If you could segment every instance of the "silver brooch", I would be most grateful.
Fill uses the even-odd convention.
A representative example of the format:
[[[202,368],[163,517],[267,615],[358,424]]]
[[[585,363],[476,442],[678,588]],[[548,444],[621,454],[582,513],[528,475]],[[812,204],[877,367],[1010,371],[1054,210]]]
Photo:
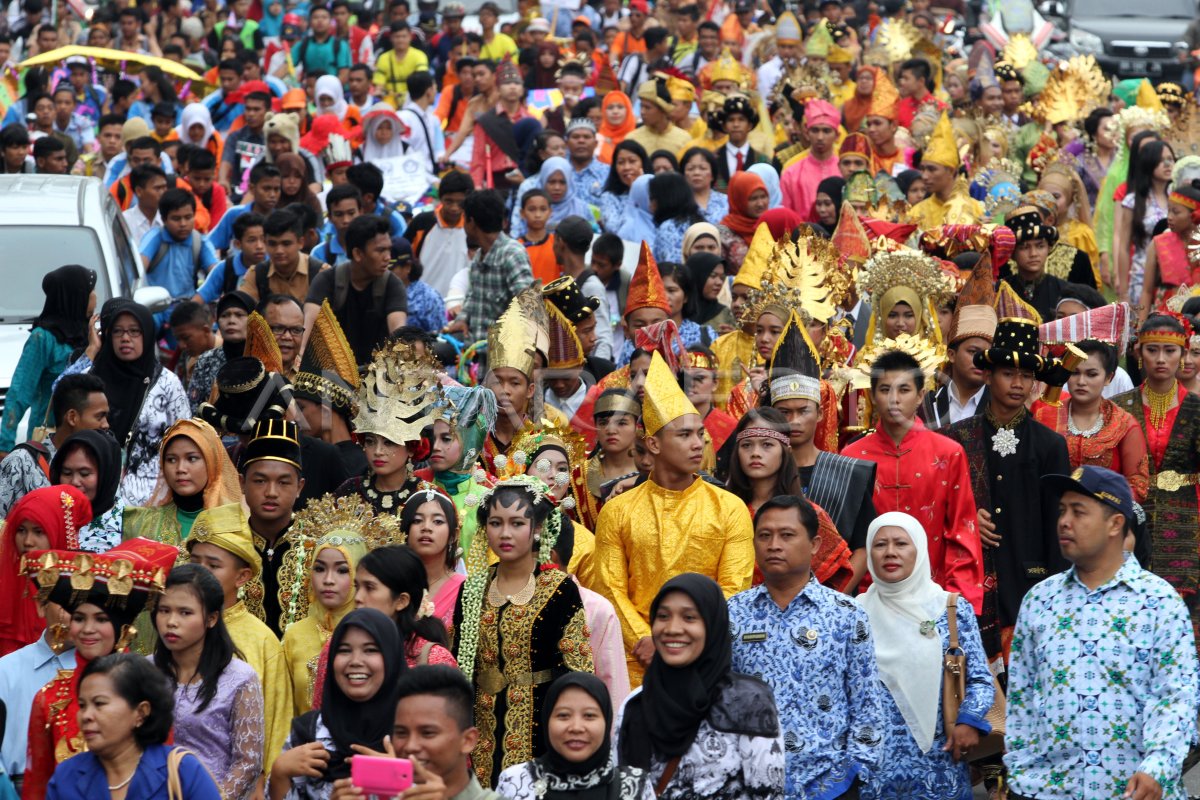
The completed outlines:
[[[932,620],[927,620],[920,623],[919,629],[921,634],[922,635],[928,638],[933,638],[936,632],[935,622]]]
[[[1019,439],[1011,429],[1004,428],[997,431],[992,438],[992,450],[1003,456],[1015,455],[1019,443]]]

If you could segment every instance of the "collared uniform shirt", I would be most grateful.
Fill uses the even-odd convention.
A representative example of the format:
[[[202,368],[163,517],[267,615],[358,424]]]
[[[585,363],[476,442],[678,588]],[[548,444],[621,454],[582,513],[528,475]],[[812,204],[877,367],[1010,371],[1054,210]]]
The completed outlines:
[[[740,153],[742,157],[741,171],[745,171],[752,163],[749,155],[750,145],[748,141],[738,149],[728,142],[725,146],[726,160],[728,168],[728,172],[731,177],[739,171],[737,163],[737,158]]]
[[[528,256],[520,243],[505,234],[501,233],[487,254],[478,251],[470,266],[470,283],[463,307],[472,341],[479,341],[487,338],[489,328],[506,309],[513,298],[533,282],[533,275]]]
[[[866,612],[849,597],[823,586],[813,577],[785,609],[780,609],[763,584],[738,594],[728,600],[733,646],[733,671],[761,677],[774,691],[786,747],[786,796],[820,800],[837,797],[848,790],[856,777],[877,767],[884,752],[886,723],[873,641]]]
[[[575,174],[575,182],[578,195],[588,204],[598,208],[602,205],[600,199],[609,171],[610,167],[597,159],[593,158],[584,168],[578,169],[572,164]],[[595,222],[592,218],[588,222]]]
[[[60,655],[55,654],[42,635],[35,642],[0,658],[0,699],[8,711],[0,753],[3,759],[3,770],[10,776],[21,776],[25,771],[27,760],[27,736],[32,705],[37,692],[54,678],[59,670],[75,668],[75,650],[69,649]]]
[[[1184,800],[1186,792],[1181,775],[1183,760],[1197,735],[1197,657],[1188,612],[1181,598],[1166,581],[1142,568],[1133,555],[1126,554],[1124,563],[1112,579],[1093,591],[1080,582],[1073,568],[1040,582],[1028,592],[1020,609],[1012,645],[1008,698],[1005,760],[1012,793],[1047,800],[1115,800],[1123,796],[1128,779],[1140,770],[1160,783],[1165,800]]]
[[[134,206],[121,213],[129,226],[133,241],[140,245],[145,236],[152,230],[161,228],[162,224],[160,215],[156,212],[154,219],[148,219],[139,206]]]

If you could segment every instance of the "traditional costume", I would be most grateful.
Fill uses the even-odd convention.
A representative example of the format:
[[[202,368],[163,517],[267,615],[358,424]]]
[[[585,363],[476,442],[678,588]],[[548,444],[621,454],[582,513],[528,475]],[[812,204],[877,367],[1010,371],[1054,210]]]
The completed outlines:
[[[710,348],[717,358],[719,367],[713,402],[718,408],[727,409],[732,387],[743,379],[744,371],[758,364],[752,322],[748,325],[739,321],[739,326],[734,330],[720,336],[713,343]],[[732,282],[733,287],[743,286],[752,289],[761,289],[762,273],[766,270],[769,257],[774,245],[774,238],[766,225],[760,225],[755,231],[753,239],[742,264]]]
[[[882,428],[871,432],[844,449],[841,455],[875,462],[878,466],[873,498],[877,513],[903,512],[919,520],[927,535],[929,557],[933,580],[947,590],[960,593],[978,613],[983,603],[983,560],[967,461],[962,447],[927,429],[919,418],[914,418],[912,426],[898,444]],[[913,356],[922,367],[925,375],[925,388],[930,388],[942,355],[926,341],[902,333],[895,339],[887,339],[864,350],[857,364],[856,388],[869,388],[875,361],[886,352],[898,350]]]
[[[442,401],[442,392],[439,378],[440,366],[429,351],[419,352],[409,343],[397,340],[376,350],[359,392],[357,408],[353,426],[358,438],[371,433],[392,443],[405,446],[408,459],[408,477],[399,489],[387,491],[377,488],[374,476],[370,471],[361,478],[352,479],[339,488],[335,494],[340,497],[359,496],[379,514],[397,514],[412,491],[416,488],[417,480],[412,473],[411,459],[426,426],[432,425]]]
[[[970,197],[965,181],[956,177],[954,188],[949,199],[943,200],[933,193],[913,206],[909,212],[910,219],[924,230],[930,230],[947,224],[968,225],[980,222],[984,214],[984,207],[979,201]],[[944,111],[940,117],[922,157],[922,163],[936,164],[958,172],[962,165],[953,129],[947,115]]]
[[[991,256],[985,255],[979,259],[958,295],[947,344],[948,348],[956,348],[967,339],[979,338],[991,346],[998,320],[994,305],[995,295]],[[935,391],[929,392],[921,410],[923,420],[928,427],[935,429],[981,412],[988,402],[987,385],[980,387],[970,398],[962,399],[951,374],[948,382]]]
[[[262,565],[260,576],[245,586],[247,593],[261,592],[262,619],[277,639],[282,636],[284,627],[281,616],[287,605],[281,601],[281,593],[284,588],[280,583],[279,574],[287,553],[297,539],[293,521],[270,542],[253,528],[253,519],[247,521],[251,531],[254,549]],[[302,472],[298,425],[294,422],[280,419],[261,420],[256,426],[253,437],[244,448],[240,464],[243,475],[249,465],[262,460],[276,461],[295,467],[298,480]]]
[[[883,70],[877,70],[875,88],[865,117],[881,117],[895,124],[898,116],[899,95],[888,74]],[[893,137],[892,146],[894,151],[884,154],[875,146],[871,144],[871,175],[883,174],[893,177],[912,166],[912,150],[900,147]]]
[[[1200,531],[1200,424],[1200,398],[1190,393],[1176,380],[1173,390],[1160,394],[1146,385],[1112,398],[1114,404],[1131,414],[1143,429],[1149,452],[1149,489],[1143,504],[1151,547],[1150,570],[1168,581],[1188,602],[1194,630],[1200,628],[1200,605],[1192,602],[1200,584],[1200,560],[1198,546]],[[1185,334],[1169,330],[1152,330],[1139,335],[1139,344],[1155,343],[1178,346],[1182,350],[1190,346],[1191,327],[1185,323]]]
[[[1039,322],[1054,319],[1056,308],[1067,282],[1063,279],[1048,273],[1043,265],[1043,271],[1033,281],[1027,281],[1019,274],[1015,262],[1010,263],[1010,273],[1002,279],[1027,303],[1033,307],[1040,316]],[[1041,213],[1033,206],[1022,206],[1006,219],[1006,226],[1013,231],[1018,248],[1023,242],[1042,239],[1052,248],[1058,240],[1058,233],[1055,227],[1043,223]]]
[[[314,595],[313,568],[320,551],[331,548],[341,553],[347,561],[352,576],[360,559],[371,549],[403,541],[397,516],[375,512],[369,503],[356,496],[337,498],[328,497],[310,504],[296,516],[293,526],[299,541],[288,551],[280,576],[287,602],[284,614],[283,652],[292,696],[293,716],[299,716],[312,708],[314,693],[323,683],[318,672],[322,652],[338,624],[355,606],[353,588],[339,608],[328,609]]]
[[[1006,651],[1022,598],[1035,583],[1065,567],[1057,540],[1058,496],[1041,488],[1041,475],[1069,473],[1070,469],[1065,440],[1023,410],[1004,425],[993,416],[990,402],[983,412],[938,431],[963,445],[969,468],[972,491],[977,508],[987,510],[1001,540],[998,547],[984,550],[984,604],[980,630],[989,660]],[[1039,380],[1060,382],[1057,360],[1044,358],[1039,354],[1038,331],[1034,320],[1026,318],[1001,318],[996,328],[993,347],[974,356],[977,368],[988,370],[1004,366],[1034,371]]]
[[[536,566],[526,588],[509,597],[500,594],[495,587],[496,568],[487,566],[487,537],[476,537],[468,557],[469,577],[458,597],[454,615],[454,652],[461,670],[476,686],[475,721],[481,735],[471,758],[481,784],[493,785],[502,770],[541,755],[545,748],[539,716],[550,684],[567,671],[592,672],[594,667],[583,604],[578,588],[568,575],[548,562],[562,526],[561,512],[555,507],[541,530]],[[518,487],[530,493],[532,503],[545,496],[547,489],[543,482],[527,474],[500,481],[478,500],[486,504],[488,494],[498,487]]]
[[[261,685],[263,705],[263,772],[268,775],[275,757],[282,749],[293,714],[291,685],[287,682],[282,648],[273,631],[257,616],[248,610],[247,603],[239,599],[234,605],[224,609],[222,615],[230,636],[242,659],[253,668]],[[251,569],[253,581],[257,581],[262,571],[262,562],[254,548],[253,537],[240,505],[231,504],[201,511],[187,541],[188,553],[199,543],[210,544],[223,550],[239,559]]]
[[[714,578],[727,597],[750,586],[754,560],[751,521],[743,503],[735,496],[696,477],[688,488],[678,491],[666,489],[655,483],[653,471],[645,482],[608,501],[601,513],[597,528],[596,555],[598,587],[613,604],[622,622],[631,683],[640,686],[643,667],[632,655],[633,647],[650,633],[649,605],[664,581],[683,572],[696,572]],[[685,415],[698,415],[661,355],[654,352],[646,380],[643,419],[647,436],[654,436],[667,424]]]
[[[113,652],[124,652],[135,633],[133,621],[145,606],[151,594],[163,592],[167,576],[179,552],[172,546],[136,537],[102,554],[78,553],[65,550],[34,551],[25,556],[22,571],[37,583],[39,599],[55,602],[70,613],[85,603],[98,606],[109,616],[116,636]],[[78,678],[88,663],[77,651],[75,670],[62,670],[38,692],[33,701],[28,730],[28,764],[23,776],[22,800],[43,800],[48,782],[57,765],[86,749],[79,725]]]
[[[329,413],[341,415],[348,429],[358,412],[357,402],[361,381],[354,353],[327,298],[323,303],[312,326],[300,362],[299,369],[292,382],[293,397],[331,408]],[[349,475],[363,476],[368,470],[367,459],[360,445],[351,439],[334,443]]]

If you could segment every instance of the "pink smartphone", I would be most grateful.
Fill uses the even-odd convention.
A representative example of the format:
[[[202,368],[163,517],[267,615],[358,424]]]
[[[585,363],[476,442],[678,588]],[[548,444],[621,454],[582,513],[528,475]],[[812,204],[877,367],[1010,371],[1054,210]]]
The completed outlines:
[[[391,798],[402,793],[413,785],[413,768],[410,760],[398,758],[385,758],[356,755],[351,759],[351,775],[352,785],[363,790],[366,794],[386,798]]]

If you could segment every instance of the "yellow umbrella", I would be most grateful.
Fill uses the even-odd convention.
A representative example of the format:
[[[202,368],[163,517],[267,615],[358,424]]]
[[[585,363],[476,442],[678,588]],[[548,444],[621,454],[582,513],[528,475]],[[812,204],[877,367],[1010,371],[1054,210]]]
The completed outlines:
[[[204,83],[203,77],[188,67],[168,59],[112,49],[73,45],[59,48],[30,58],[18,64],[18,69],[24,70],[31,67],[48,65],[60,63],[68,58],[78,56],[93,60],[98,67],[107,71],[134,74],[149,66],[156,66],[165,73],[174,77],[200,84]]]

